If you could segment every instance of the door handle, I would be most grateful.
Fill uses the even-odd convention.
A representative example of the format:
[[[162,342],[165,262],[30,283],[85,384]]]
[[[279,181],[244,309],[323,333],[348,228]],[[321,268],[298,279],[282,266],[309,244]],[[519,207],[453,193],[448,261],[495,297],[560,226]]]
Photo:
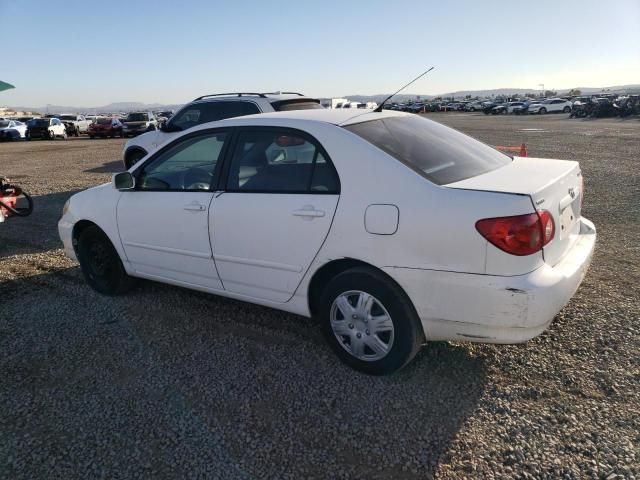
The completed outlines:
[[[307,217],[325,217],[325,212],[320,210],[316,210],[313,206],[306,206],[301,209],[293,211],[292,215],[296,216]]]
[[[184,210],[191,211],[205,211],[206,209],[206,205],[200,204],[196,202],[191,202],[193,203],[188,204],[183,207]]]

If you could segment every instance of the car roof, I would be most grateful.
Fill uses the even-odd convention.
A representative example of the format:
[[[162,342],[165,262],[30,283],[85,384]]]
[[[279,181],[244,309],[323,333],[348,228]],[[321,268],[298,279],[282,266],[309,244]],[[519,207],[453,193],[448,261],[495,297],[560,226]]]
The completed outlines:
[[[251,123],[257,119],[264,120],[291,120],[314,121],[324,123],[328,123],[341,126],[384,118],[393,117],[410,116],[415,114],[388,110],[377,112],[371,109],[310,109],[308,110],[297,110],[263,113],[250,115],[226,119],[218,122],[210,122],[217,124],[228,124],[241,125]]]

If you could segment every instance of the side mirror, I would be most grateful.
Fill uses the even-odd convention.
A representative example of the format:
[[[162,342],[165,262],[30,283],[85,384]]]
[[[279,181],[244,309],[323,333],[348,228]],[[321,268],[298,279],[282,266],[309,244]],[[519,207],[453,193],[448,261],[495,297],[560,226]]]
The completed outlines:
[[[113,175],[112,179],[112,183],[115,189],[120,191],[133,190],[135,187],[135,179],[131,173],[127,171],[128,172],[124,172],[118,173]]]

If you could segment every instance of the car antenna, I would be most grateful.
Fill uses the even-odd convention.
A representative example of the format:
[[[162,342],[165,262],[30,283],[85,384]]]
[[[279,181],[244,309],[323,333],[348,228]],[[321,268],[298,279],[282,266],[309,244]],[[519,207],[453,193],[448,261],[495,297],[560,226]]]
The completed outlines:
[[[374,112],[381,112],[384,104],[393,97],[401,91],[428,73],[436,67],[432,66],[427,70],[402,87],[398,90],[389,96],[375,109],[374,108]]]

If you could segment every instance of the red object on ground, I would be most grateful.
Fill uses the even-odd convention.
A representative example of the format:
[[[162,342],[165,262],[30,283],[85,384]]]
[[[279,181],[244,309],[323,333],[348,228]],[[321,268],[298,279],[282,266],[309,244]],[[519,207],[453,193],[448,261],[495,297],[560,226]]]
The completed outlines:
[[[16,208],[17,202],[17,198],[13,190],[10,189],[4,192],[0,191],[0,202],[5,205],[11,208]],[[0,215],[7,217],[12,214],[4,206],[0,205]]]
[[[505,146],[497,145],[493,147],[497,149],[497,150],[505,152],[517,152],[519,157],[527,157],[527,151],[525,143],[522,143],[519,147],[517,146]]]

